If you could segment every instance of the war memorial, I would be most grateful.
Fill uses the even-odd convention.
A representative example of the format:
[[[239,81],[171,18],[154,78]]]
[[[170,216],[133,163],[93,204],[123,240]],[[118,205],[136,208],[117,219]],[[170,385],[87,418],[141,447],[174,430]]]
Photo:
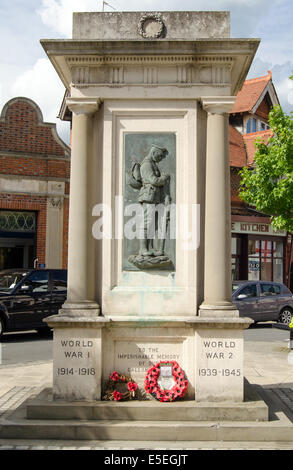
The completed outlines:
[[[259,44],[259,39],[235,39],[230,37],[230,16],[228,12],[130,12],[98,13],[73,13],[73,37],[69,40],[41,40],[42,45],[67,91],[66,105],[72,113],[72,141],[69,230],[68,297],[59,314],[46,320],[54,330],[54,376],[52,389],[44,391],[27,405],[26,418],[31,431],[41,438],[62,439],[180,440],[252,440],[262,431],[257,427],[251,431],[251,423],[268,421],[268,408],[246,381],[243,373],[244,353],[243,331],[251,324],[251,319],[240,317],[231,300],[231,234],[228,136],[228,114],[245,79]],[[210,422],[223,423],[216,428]]]

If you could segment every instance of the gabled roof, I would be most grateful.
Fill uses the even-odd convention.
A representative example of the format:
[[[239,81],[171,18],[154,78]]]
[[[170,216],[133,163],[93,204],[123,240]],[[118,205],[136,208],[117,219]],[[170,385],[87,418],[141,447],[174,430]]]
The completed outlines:
[[[255,150],[255,141],[260,138],[264,143],[268,142],[269,138],[273,136],[273,132],[269,129],[269,130],[262,131],[246,134],[242,134],[230,125],[229,128],[229,144],[230,166],[237,167],[252,166],[254,162]]]
[[[246,151],[244,143],[243,136],[240,132],[231,125],[229,125],[229,149],[230,161],[230,165],[234,167],[242,167],[247,165],[247,158]]]
[[[267,93],[268,93],[271,101],[272,105],[279,104],[279,101],[274,87],[272,83],[272,75],[271,71],[268,71],[268,75],[261,77],[246,80],[242,88],[238,93],[234,106],[231,112],[231,114],[246,112],[250,112],[255,113],[255,112]]]
[[[260,138],[260,139],[266,143],[268,142],[269,138],[273,136],[273,133],[271,129],[268,129],[268,130],[257,132],[247,134],[243,134],[243,139],[246,150],[247,157],[247,161],[246,165],[249,166],[253,165],[255,153],[255,141]]]

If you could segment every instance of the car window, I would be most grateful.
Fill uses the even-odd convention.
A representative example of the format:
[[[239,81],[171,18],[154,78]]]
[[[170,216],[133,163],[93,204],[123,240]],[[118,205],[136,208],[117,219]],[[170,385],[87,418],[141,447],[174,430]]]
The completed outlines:
[[[49,281],[49,275],[48,271],[35,271],[27,278],[21,286],[21,291],[25,292],[27,289],[27,291],[36,293],[39,292],[46,292],[48,291]]]
[[[232,285],[232,293],[233,293],[239,288],[240,284],[234,283]]]
[[[292,292],[284,285],[280,285],[281,293],[287,295],[292,295]]]
[[[3,291],[11,291],[23,278],[23,277],[27,275],[27,272],[24,272],[12,271],[10,272],[4,273],[0,273],[0,290]]]
[[[267,296],[280,294],[280,286],[271,284],[260,284],[261,296]]]
[[[257,295],[257,285],[255,284],[250,284],[241,289],[240,291],[237,296],[237,297],[240,295],[244,295],[247,297],[256,297]]]
[[[52,287],[53,291],[58,291],[63,292],[67,290],[67,272],[65,271],[54,271],[51,273],[52,281]]]

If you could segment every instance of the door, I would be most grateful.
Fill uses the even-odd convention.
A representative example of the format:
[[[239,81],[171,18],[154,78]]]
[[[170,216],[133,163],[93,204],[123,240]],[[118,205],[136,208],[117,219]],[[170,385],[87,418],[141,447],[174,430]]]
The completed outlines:
[[[260,313],[263,320],[260,321],[273,321],[278,319],[279,315],[279,304],[277,290],[275,289],[273,284],[260,283]]]
[[[252,318],[254,321],[259,321],[259,295],[257,283],[252,283],[247,285],[246,285],[237,292],[233,298],[233,302],[236,306],[239,311],[240,316]]]

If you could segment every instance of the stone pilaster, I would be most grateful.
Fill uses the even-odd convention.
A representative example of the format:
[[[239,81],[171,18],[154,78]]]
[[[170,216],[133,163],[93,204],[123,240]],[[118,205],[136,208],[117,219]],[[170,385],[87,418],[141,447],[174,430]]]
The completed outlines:
[[[228,121],[228,112],[234,104],[235,97],[202,98],[202,104],[207,113],[207,143],[206,166],[205,234],[204,299],[199,311],[200,316],[239,316],[231,300],[231,242],[230,187]]]

